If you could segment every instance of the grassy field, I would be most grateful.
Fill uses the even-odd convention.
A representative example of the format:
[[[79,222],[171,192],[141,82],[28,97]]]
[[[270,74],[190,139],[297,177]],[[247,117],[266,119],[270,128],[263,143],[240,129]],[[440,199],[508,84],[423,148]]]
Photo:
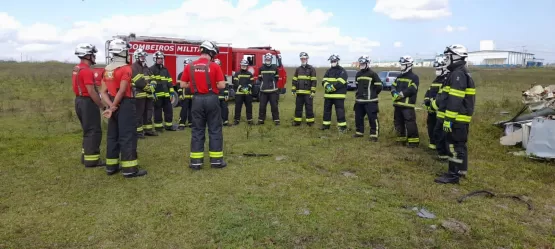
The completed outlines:
[[[294,100],[289,94],[281,97],[280,103],[281,127],[270,124],[248,128],[245,124],[224,128],[225,154],[229,166],[221,171],[208,167],[195,173],[187,168],[190,137],[189,129],[139,141],[140,165],[150,172],[145,178],[125,179],[119,175],[106,177],[103,168],[85,169],[79,162],[81,147],[81,131],[74,109],[70,78],[71,65],[54,63],[34,64],[0,63],[0,201],[0,248],[555,248],[555,169],[554,164],[508,155],[516,149],[499,145],[500,130],[490,124],[510,117],[500,111],[516,112],[520,107],[520,92],[533,84],[555,84],[555,70],[543,69],[496,70],[471,70],[477,85],[477,109],[470,131],[469,177],[458,185],[439,185],[434,183],[435,174],[446,170],[446,164],[435,161],[426,150],[425,112],[418,111],[418,124],[422,142],[419,149],[408,149],[394,144],[391,97],[387,91],[380,95],[380,143],[371,143],[366,139],[353,139],[354,128],[353,93],[349,93],[346,101],[348,124],[353,131],[342,135],[335,129],[320,132],[323,102],[321,85],[314,105],[318,127],[291,127]],[[475,197],[459,204],[457,198],[472,191],[485,189],[500,194],[522,195],[533,203],[534,209],[529,212],[524,204],[510,199]],[[422,102],[424,93],[434,76],[431,69],[415,69],[421,80],[418,102]],[[466,234],[441,228],[441,222],[453,218],[471,228]],[[411,207],[425,208],[436,215],[435,219],[419,218]],[[270,157],[242,157],[244,152],[273,153]],[[319,79],[324,75],[322,68],[318,73]],[[102,147],[104,159],[105,135]],[[259,109],[254,107],[255,119]]]

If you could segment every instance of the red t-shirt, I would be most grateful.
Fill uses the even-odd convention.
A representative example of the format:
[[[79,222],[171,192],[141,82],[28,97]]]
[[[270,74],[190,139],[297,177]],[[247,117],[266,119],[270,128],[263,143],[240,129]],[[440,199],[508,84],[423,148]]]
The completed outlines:
[[[209,93],[206,77],[206,72],[202,69],[196,69],[194,75],[195,82],[191,82],[190,67],[191,64],[196,65],[205,65],[210,61],[204,57],[186,65],[182,74],[181,81],[188,82],[190,83],[189,87],[192,93],[196,93],[194,85],[198,90],[198,94],[205,94]],[[216,94],[219,94],[219,90],[217,87],[217,82],[224,81],[222,69],[217,63],[211,62],[209,65],[209,75],[212,87],[212,91]]]
[[[129,83],[125,93],[124,97],[133,97],[131,89],[131,82],[132,70],[130,65],[127,65],[116,68],[115,70],[108,71],[110,70],[105,70],[103,75],[103,79],[108,89],[110,96],[115,97],[119,89],[120,89],[121,81],[126,81]]]
[[[91,70],[89,65],[85,63],[81,63],[77,65],[76,65],[73,70],[72,80],[73,90],[76,96],[84,96],[88,97],[90,96],[86,87],[86,85],[93,85],[94,87],[94,75],[92,70]],[[80,93],[81,90],[81,95]]]

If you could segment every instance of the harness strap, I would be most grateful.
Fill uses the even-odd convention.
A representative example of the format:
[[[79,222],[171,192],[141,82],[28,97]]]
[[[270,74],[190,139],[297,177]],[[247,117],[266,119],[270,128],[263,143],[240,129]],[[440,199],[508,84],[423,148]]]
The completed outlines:
[[[205,65],[194,65],[190,66],[191,83],[193,86],[194,90],[192,94],[199,92],[197,86],[195,78],[195,73],[196,69],[203,70],[205,71],[205,75],[206,79],[207,87],[209,91],[214,93],[212,89],[212,86],[211,81],[209,75],[209,64]]]
[[[81,83],[79,78],[79,74],[82,68],[78,67],[80,66],[75,66],[73,71],[76,72],[76,79],[75,79],[79,94],[79,96],[83,96],[83,92],[81,88],[80,83]]]

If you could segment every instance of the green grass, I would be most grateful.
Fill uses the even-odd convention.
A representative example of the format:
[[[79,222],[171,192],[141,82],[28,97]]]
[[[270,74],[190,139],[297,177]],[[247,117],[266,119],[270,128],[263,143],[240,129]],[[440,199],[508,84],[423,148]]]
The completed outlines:
[[[195,173],[187,168],[191,130],[170,133],[140,141],[138,151],[141,166],[150,172],[145,178],[125,179],[120,176],[106,176],[103,169],[86,169],[79,164],[81,132],[74,110],[70,79],[71,65],[55,63],[0,63],[0,178],[0,248],[344,248],[553,248],[555,244],[555,189],[553,164],[507,155],[516,148],[499,146],[501,130],[491,125],[495,121],[509,118],[498,113],[505,110],[515,112],[520,106],[520,93],[535,82],[544,85],[555,83],[555,70],[543,69],[496,70],[472,70],[477,86],[477,109],[470,131],[470,176],[459,185],[440,185],[433,183],[435,173],[446,170],[446,165],[435,161],[426,150],[425,112],[417,112],[422,143],[419,149],[407,149],[394,144],[391,98],[387,91],[380,95],[380,142],[376,144],[331,130],[323,132],[314,127],[290,127],[294,106],[290,91],[280,99],[281,127],[270,124],[249,128],[244,124],[224,128],[225,154],[229,166],[222,170],[206,168]],[[507,199],[474,197],[461,204],[455,200],[463,194],[480,189],[527,196],[535,206],[530,212],[523,204]],[[472,227],[468,235],[454,233],[441,228],[440,222],[451,217]],[[421,80],[418,103],[433,78],[433,70],[416,68]],[[406,207],[424,207],[438,216],[436,220],[421,219]],[[321,125],[323,102],[322,89],[319,85],[315,106],[317,124]],[[346,102],[349,127],[354,128],[353,95],[351,91]],[[272,157],[250,158],[241,156],[243,152],[272,153]],[[344,171],[353,172],[357,177],[345,177]],[[253,111],[256,119],[259,108],[256,104]],[[325,69],[319,69],[318,76],[322,77]],[[286,156],[284,160],[275,160],[276,156]],[[230,104],[230,118],[234,114]]]

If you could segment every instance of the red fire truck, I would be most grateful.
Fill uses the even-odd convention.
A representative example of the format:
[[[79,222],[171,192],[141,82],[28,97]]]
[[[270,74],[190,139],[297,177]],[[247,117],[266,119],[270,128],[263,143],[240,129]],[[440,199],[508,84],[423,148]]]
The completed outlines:
[[[186,58],[197,59],[200,55],[199,45],[203,42],[193,40],[174,38],[161,37],[137,36],[134,33],[127,36],[115,36],[112,38],[119,38],[128,41],[131,46],[130,54],[140,48],[149,54],[146,60],[148,66],[154,65],[153,54],[157,51],[162,51],[165,55],[165,65],[169,70],[175,85],[177,81],[177,75],[182,72],[184,68],[183,63]],[[235,48],[229,43],[217,43],[220,49],[220,53],[217,57],[221,62],[223,71],[227,78],[229,84],[231,84],[232,76],[236,70],[240,70],[240,61],[245,58],[249,63],[249,69],[256,77],[258,74],[258,69],[264,64],[263,57],[266,53],[271,53],[273,57],[272,63],[277,65],[279,69],[279,74],[278,87],[283,95],[286,91],[287,74],[281,60],[281,54],[279,50],[276,50],[269,46],[261,47]],[[110,56],[107,50],[110,39],[105,43],[106,55],[106,63],[108,64],[110,60]],[[96,68],[95,70],[97,77],[101,77],[103,68]],[[256,92],[254,97],[259,98]]]

